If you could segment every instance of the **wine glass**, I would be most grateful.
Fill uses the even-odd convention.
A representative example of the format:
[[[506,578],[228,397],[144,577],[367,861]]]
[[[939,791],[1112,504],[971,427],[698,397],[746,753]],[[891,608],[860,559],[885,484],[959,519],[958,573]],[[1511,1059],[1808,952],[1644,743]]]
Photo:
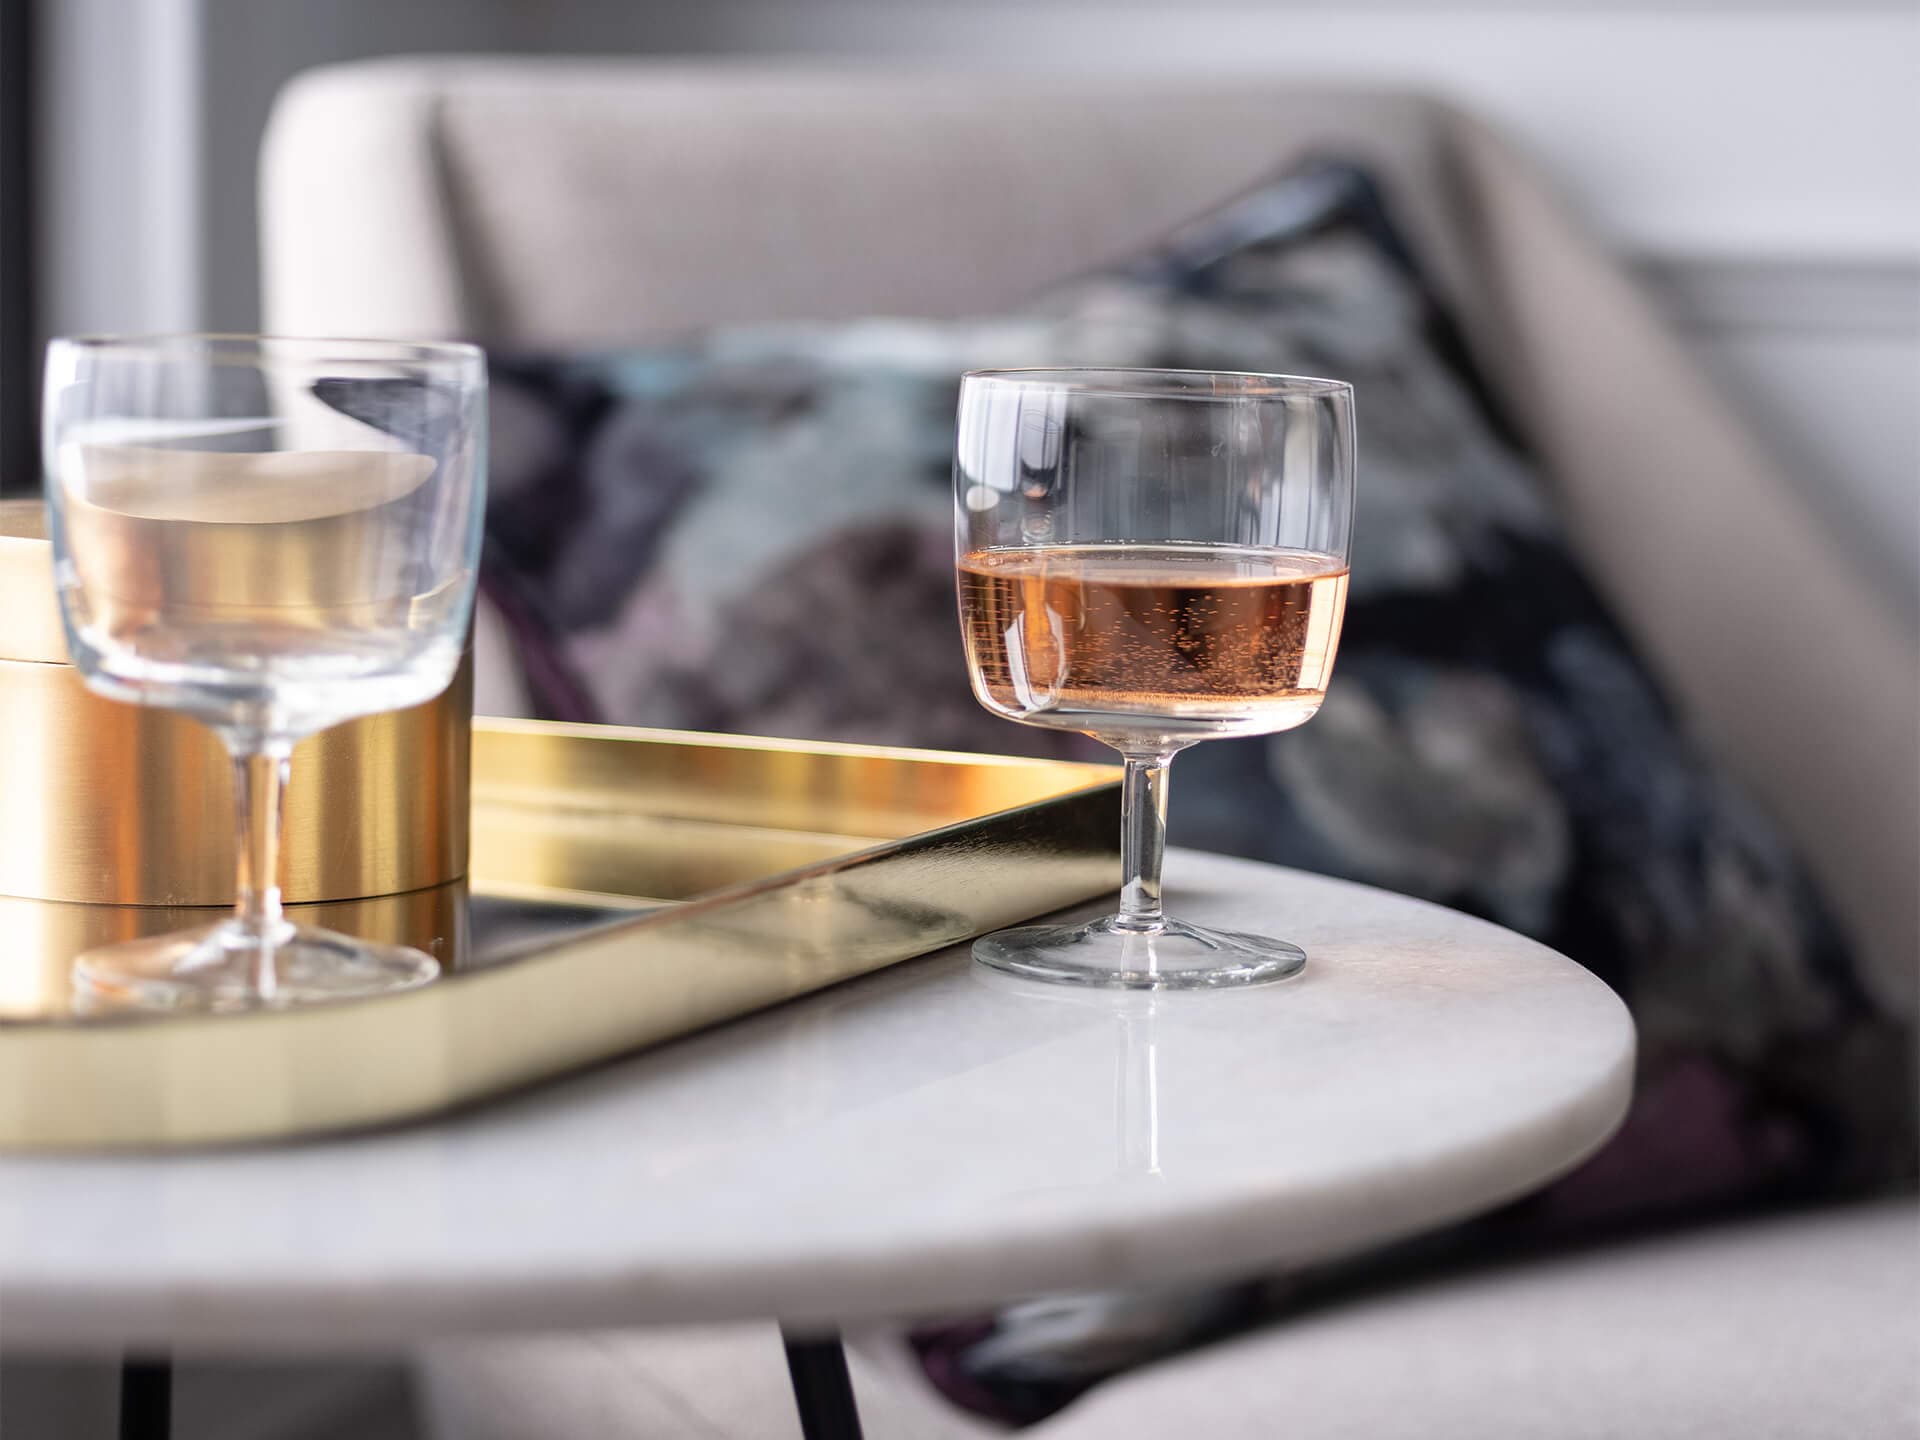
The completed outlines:
[[[955,464],[957,573],[965,650],[975,696],[990,710],[1025,724],[1083,732],[1122,753],[1122,886],[1118,912],[1087,924],[1009,929],[976,941],[973,954],[988,966],[1042,980],[1140,988],[1233,986],[1282,979],[1304,966],[1305,953],[1283,939],[1206,929],[1165,916],[1160,898],[1169,765],[1176,752],[1205,738],[1284,731],[1307,721],[1320,707],[1336,653],[1345,603],[1353,509],[1353,394],[1345,382],[1287,376],[1148,369],[975,371],[962,379]]]
[[[277,875],[282,802],[294,742],[346,719],[423,703],[446,689],[462,657],[475,587],[485,469],[485,364],[471,345],[192,335],[56,340],[49,349],[43,426],[46,485],[58,594],[71,659],[91,690],[116,700],[177,710],[212,727],[232,754],[238,845],[235,912],[220,924],[91,950],[74,962],[76,1001],[83,1009],[237,1010],[370,995],[428,983],[439,969],[426,953],[294,925],[283,916]]]

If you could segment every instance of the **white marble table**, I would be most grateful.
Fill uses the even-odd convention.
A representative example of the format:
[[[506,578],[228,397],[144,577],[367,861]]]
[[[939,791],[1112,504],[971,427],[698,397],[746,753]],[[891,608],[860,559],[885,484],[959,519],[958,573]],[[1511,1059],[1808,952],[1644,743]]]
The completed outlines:
[[[767,1316],[807,1325],[936,1312],[1046,1289],[1119,1285],[1318,1258],[1465,1216],[1540,1185],[1596,1148],[1620,1121],[1629,1099],[1634,1033],[1622,1004],[1590,974],[1537,944],[1440,908],[1267,866],[1176,852],[1169,861],[1171,909],[1209,924],[1279,931],[1307,946],[1312,963],[1298,979],[1243,992],[1109,995],[1036,986],[983,971],[955,949],[472,1114],[380,1135],[294,1146],[168,1156],[0,1157],[0,1344],[38,1349],[388,1346],[442,1333],[599,1327]]]

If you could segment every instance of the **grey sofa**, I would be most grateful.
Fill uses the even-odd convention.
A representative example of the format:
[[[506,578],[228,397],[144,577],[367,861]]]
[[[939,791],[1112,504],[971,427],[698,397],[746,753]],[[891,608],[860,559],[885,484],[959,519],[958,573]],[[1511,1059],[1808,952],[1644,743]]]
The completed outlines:
[[[470,337],[516,345],[586,345],[657,338],[715,322],[990,311],[1057,277],[1126,251],[1312,148],[1358,155],[1390,180],[1479,352],[1551,473],[1577,544],[1615,610],[1701,734],[1791,830],[1888,995],[1911,1010],[1920,940],[1920,637],[1896,597],[1878,593],[1666,332],[1649,303],[1512,148],[1465,113],[1412,94],[1115,79],[1033,83],[989,76],[609,62],[425,60],[346,66],[305,75],[282,96],[264,151],[262,179],[266,322],[276,332]],[[1386,1435],[1911,1435],[1920,1419],[1920,1211],[1900,1200],[1584,1256],[1367,1302],[1137,1373],[1101,1389],[1041,1428],[1042,1435]],[[427,1391],[443,1435],[787,1434],[793,1426],[771,1328],[460,1346],[424,1357]],[[926,1391],[888,1336],[867,1336],[854,1358],[874,1435],[981,1434]],[[482,617],[481,708],[510,712],[524,704],[509,653]],[[1781,606],[1776,577],[1791,570],[1796,602]]]

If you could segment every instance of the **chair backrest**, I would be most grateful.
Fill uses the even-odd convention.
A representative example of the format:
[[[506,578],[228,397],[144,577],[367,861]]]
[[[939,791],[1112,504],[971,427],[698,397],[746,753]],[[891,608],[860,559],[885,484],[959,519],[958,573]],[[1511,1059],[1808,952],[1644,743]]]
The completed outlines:
[[[1126,87],[1046,80],[627,63],[451,61],[346,66],[297,79],[283,98],[266,149],[267,299],[274,327],[372,323],[542,346],[634,341],[721,323],[880,314],[959,315],[1004,305],[1040,285],[1130,250],[1315,146],[1359,154],[1435,205],[1432,106],[1412,96],[1261,88]]]
[[[1311,150],[1358,158],[1381,174],[1555,483],[1575,541],[1619,616],[1703,734],[1788,827],[1889,987],[1911,1003],[1920,923],[1920,634],[1894,598],[1876,592],[1666,331],[1641,291],[1594,243],[1519,155],[1470,117],[1414,94],[1213,82],[614,61],[423,60],[372,62],[309,73],[283,94],[263,152],[263,263],[268,327],[289,333],[463,336],[512,346],[587,346],[653,339],[725,322],[986,311],[1134,247]]]

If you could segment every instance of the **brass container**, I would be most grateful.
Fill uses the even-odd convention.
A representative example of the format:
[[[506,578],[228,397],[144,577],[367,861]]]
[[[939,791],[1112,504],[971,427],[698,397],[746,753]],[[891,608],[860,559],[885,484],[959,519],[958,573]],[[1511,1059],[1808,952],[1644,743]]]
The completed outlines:
[[[88,904],[167,906],[228,905],[234,899],[235,825],[229,759],[211,730],[186,717],[97,698],[69,664],[53,588],[51,554],[39,501],[0,502],[0,896]],[[472,687],[470,654],[449,689],[435,700],[408,710],[348,722],[305,740],[294,750],[281,855],[283,890],[289,904],[357,899],[435,887],[462,877],[467,870]]]

